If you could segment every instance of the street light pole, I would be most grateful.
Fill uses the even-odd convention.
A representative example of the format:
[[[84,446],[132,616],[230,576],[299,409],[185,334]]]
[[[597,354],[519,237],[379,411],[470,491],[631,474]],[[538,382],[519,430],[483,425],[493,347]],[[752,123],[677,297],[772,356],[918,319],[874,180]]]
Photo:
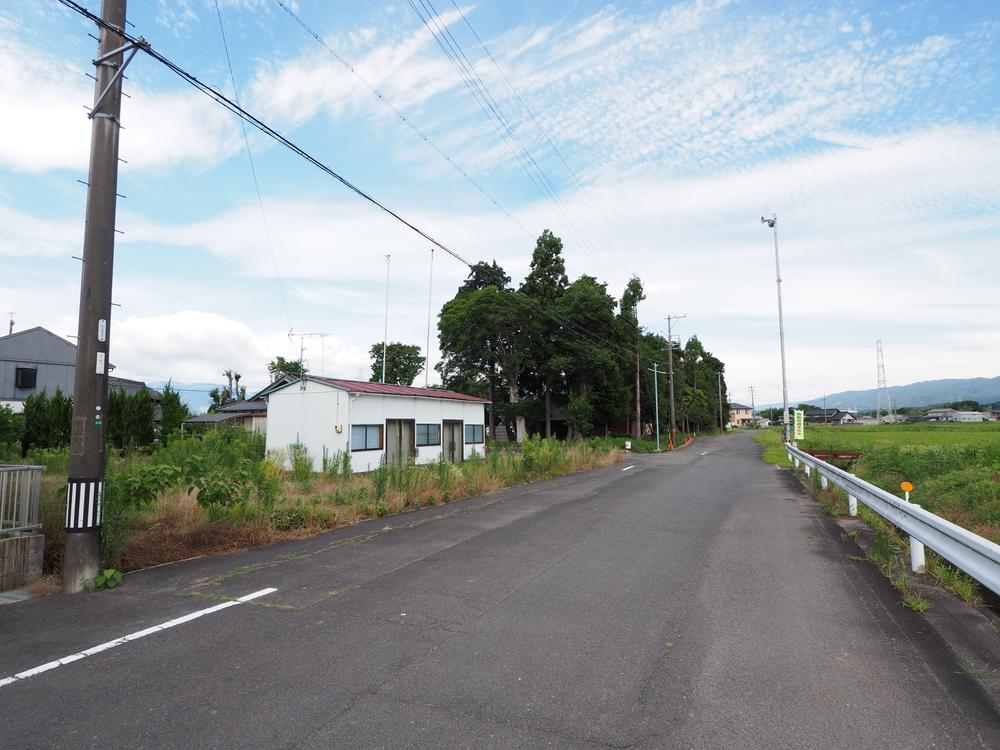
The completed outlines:
[[[654,382],[654,398],[655,412],[656,432],[657,452],[661,451],[660,442],[660,429],[658,407],[658,363],[654,362],[653,364]]]
[[[779,335],[781,362],[783,397],[783,428],[785,442],[790,442],[791,438],[789,414],[784,332],[783,325],[783,314],[781,290],[781,279],[777,233],[777,217],[774,213],[770,219],[761,216],[761,223],[765,224],[773,230],[775,257],[776,276],[779,322]]]
[[[672,328],[672,321],[681,319],[686,317],[686,315],[668,315],[666,319],[668,323],[668,367],[671,429],[670,432],[670,444],[673,445],[675,441],[676,424],[675,413],[674,390],[674,374],[672,350],[673,349]]]

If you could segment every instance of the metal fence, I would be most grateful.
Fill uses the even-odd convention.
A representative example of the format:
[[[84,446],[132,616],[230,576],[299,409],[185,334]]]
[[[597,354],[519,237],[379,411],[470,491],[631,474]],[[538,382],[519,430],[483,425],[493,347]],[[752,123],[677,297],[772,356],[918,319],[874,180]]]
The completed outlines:
[[[5,533],[31,530],[40,527],[39,515],[41,479],[44,466],[0,465],[0,533]]]
[[[892,494],[841,469],[814,457],[786,443],[787,458],[797,467],[803,466],[808,476],[814,470],[818,473],[823,489],[832,484],[848,493],[849,511],[852,516],[856,516],[858,500],[910,536],[911,568],[914,572],[924,573],[924,546],[928,547],[955,566],[996,593],[1000,595],[1000,546],[988,540]]]

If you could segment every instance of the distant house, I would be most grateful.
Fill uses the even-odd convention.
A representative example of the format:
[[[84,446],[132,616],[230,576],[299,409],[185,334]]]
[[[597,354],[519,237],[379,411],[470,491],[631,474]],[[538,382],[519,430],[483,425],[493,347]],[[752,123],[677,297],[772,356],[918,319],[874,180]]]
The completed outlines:
[[[935,408],[927,411],[924,416],[925,421],[950,422],[961,422],[965,423],[982,422],[986,420],[987,416],[985,413],[977,411],[962,411],[949,408]]]
[[[842,425],[853,424],[858,420],[852,412],[835,409],[827,409],[825,410],[814,410],[805,412],[805,418],[808,423],[813,423],[837,425]]]
[[[6,405],[20,414],[28,397],[44,392],[52,396],[58,389],[67,395],[72,395],[74,390],[76,346],[42,327],[35,327],[0,337],[0,405]],[[108,375],[108,390],[121,389],[130,394],[145,390],[156,405],[154,420],[158,423],[163,415],[158,403],[162,396],[158,391],[148,388],[144,382],[115,377]]]
[[[735,427],[741,427],[753,423],[753,412],[751,407],[743,404],[735,403],[729,403],[730,423]]]
[[[183,422],[182,427],[184,431],[212,428],[221,425],[240,427],[256,434],[266,434],[267,408],[267,400],[254,398],[246,400],[233,402],[221,407],[214,412],[192,417]]]
[[[450,391],[310,376],[273,388],[268,395],[267,449],[287,455],[289,446],[297,443],[305,446],[318,471],[323,457],[349,452],[354,470],[369,471],[383,464],[402,464],[411,459],[418,464],[432,463],[442,459],[457,463],[473,455],[483,455],[485,451],[485,399]]]

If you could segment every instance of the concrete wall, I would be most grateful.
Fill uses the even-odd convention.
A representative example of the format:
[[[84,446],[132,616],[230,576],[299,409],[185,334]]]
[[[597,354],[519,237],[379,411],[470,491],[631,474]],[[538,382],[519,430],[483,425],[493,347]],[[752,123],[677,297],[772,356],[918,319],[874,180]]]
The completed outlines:
[[[348,392],[308,380],[303,391],[297,383],[269,395],[266,444],[268,451],[281,451],[287,467],[289,445],[298,441],[306,446],[317,471],[321,470],[324,448],[328,456],[348,449],[352,425],[383,425],[390,419],[412,419],[418,424],[441,424],[443,420],[460,420],[465,424],[484,425],[484,404],[456,400],[374,394],[358,394],[351,396]],[[384,450],[357,450],[351,452],[352,470],[363,472],[379,467]],[[437,461],[441,454],[441,445],[417,447],[416,463],[425,464]],[[464,444],[464,457],[484,454],[484,444]]]
[[[40,534],[22,534],[0,540],[0,592],[17,588],[38,579],[41,575],[44,549],[44,536]]]

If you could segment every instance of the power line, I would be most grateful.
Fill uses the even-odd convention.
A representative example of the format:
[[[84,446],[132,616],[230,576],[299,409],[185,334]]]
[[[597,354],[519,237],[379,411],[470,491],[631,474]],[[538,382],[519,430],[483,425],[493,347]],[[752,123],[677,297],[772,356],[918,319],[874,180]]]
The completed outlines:
[[[432,0],[416,0],[424,9],[418,8],[414,0],[408,0],[408,4],[425,26],[458,73],[499,135],[543,197],[551,201],[553,208],[570,231],[575,233],[583,248],[606,276],[613,276],[600,259],[596,249],[587,237],[580,222],[572,216],[571,209],[559,195],[559,190],[524,145],[485,82],[479,74],[450,30],[440,19],[440,15],[434,7]]]
[[[370,84],[357,70],[354,66],[336,51],[313,29],[282,0],[274,0],[300,27],[321,45],[339,62],[346,68],[386,107],[442,158],[446,161],[468,182],[472,185],[488,199],[517,226],[530,236],[531,232],[515,217],[484,187],[473,178],[422,130],[388,100],[383,93]]]
[[[570,165],[558,147],[543,127],[518,90],[514,85],[460,7],[452,0],[452,4],[461,17],[463,21],[475,38],[545,140],[581,190],[615,236],[621,245],[637,264],[642,265],[629,246],[613,224],[609,220],[599,205],[593,198],[574,169]]]
[[[243,120],[278,142],[346,187],[352,192],[383,211],[468,267],[473,265],[470,261],[355,185],[328,166],[217,90],[185,70],[157,51],[143,37],[134,37],[124,30],[109,24],[73,0],[57,0],[63,5],[100,26],[117,34],[127,41],[137,45],[152,58],[158,61],[184,80]],[[572,328],[577,335],[607,350],[610,354],[631,363],[631,353],[624,354],[625,350],[610,341],[594,339],[575,323],[544,307],[536,300],[526,297],[536,308],[540,314],[545,315],[567,327]]]
[[[442,250],[468,266],[472,266],[470,262],[446,245],[439,241],[363,190],[293,142],[274,128],[268,125],[210,85],[202,81],[150,46],[145,39],[135,37],[124,30],[112,26],[73,0],[56,0],[61,4],[87,18],[103,28],[108,28],[121,36],[128,41],[136,44],[151,57],[159,62],[194,87],[251,125],[278,142],[337,181],[349,190],[389,215]]]
[[[241,119],[240,125],[249,163],[251,174],[255,189],[264,229],[266,243],[272,260],[273,267],[279,290],[287,324],[291,330],[292,325],[286,297],[272,241],[269,225],[263,203],[261,191],[248,138],[245,121]],[[231,60],[220,7],[218,0],[214,0],[222,40],[234,93],[235,102],[239,105],[239,93]]]

